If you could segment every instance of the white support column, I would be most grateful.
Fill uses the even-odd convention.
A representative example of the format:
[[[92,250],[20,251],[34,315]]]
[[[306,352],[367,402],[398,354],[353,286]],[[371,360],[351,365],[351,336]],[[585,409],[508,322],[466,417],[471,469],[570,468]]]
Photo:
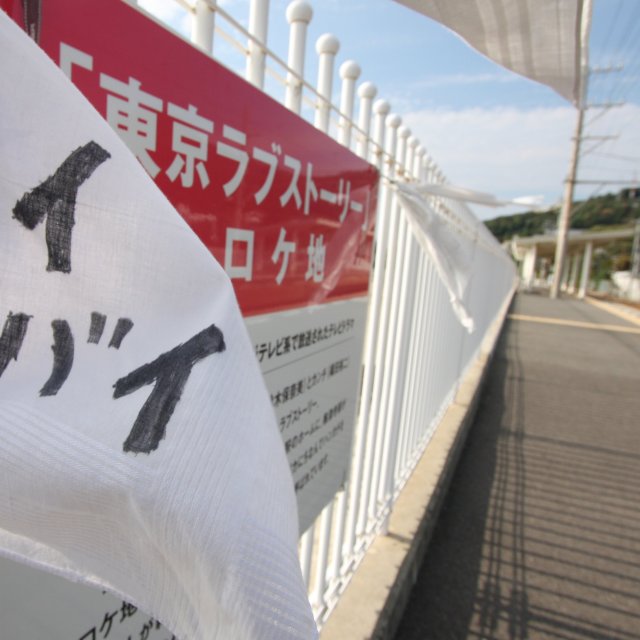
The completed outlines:
[[[354,61],[350,60],[345,62],[340,66],[339,73],[342,80],[341,92],[340,109],[341,113],[339,123],[338,141],[346,147],[350,147],[351,137],[351,124],[353,117],[355,90],[355,85],[357,80],[361,73],[361,67]]]
[[[593,242],[588,242],[585,247],[585,251],[583,255],[582,270],[580,283],[580,287],[578,293],[578,299],[584,299],[585,297],[589,286],[593,249]]]
[[[570,273],[570,262],[564,259],[562,267],[561,282],[561,287],[560,287],[563,292],[567,292]]]
[[[212,55],[213,51],[213,41],[215,25],[215,14],[216,0],[197,0],[194,9],[194,14],[192,28],[191,40],[207,54]]]
[[[360,131],[357,136],[356,154],[362,158],[366,159],[369,151],[369,138],[370,133],[373,98],[377,95],[377,89],[373,83],[369,82],[364,82],[358,88],[357,92],[360,99],[358,123],[358,127]]]
[[[537,256],[537,246],[535,245],[528,248],[524,257],[522,269],[522,285],[525,290],[529,290],[532,288],[535,277],[535,268]]]
[[[570,273],[568,285],[568,292],[572,294],[576,292],[577,282],[579,269],[580,271],[581,254],[577,253],[572,256],[570,264]]]
[[[288,72],[285,99],[285,106],[296,114],[300,114],[302,102],[302,92],[303,86],[300,79],[304,77],[306,42],[307,29],[313,15],[312,6],[304,0],[296,0],[287,7],[286,16],[290,26],[288,57],[288,66],[294,73]]]
[[[251,0],[249,18],[249,26],[248,31],[257,41],[249,38],[246,66],[246,79],[255,86],[260,89],[264,88],[265,67],[266,57],[264,48],[267,42],[269,7],[269,0]]]
[[[333,81],[334,61],[340,45],[338,39],[334,36],[330,34],[324,34],[317,39],[316,46],[316,51],[319,57],[318,68],[318,76],[316,89],[318,94],[314,124],[321,131],[328,133],[329,129]]]
[[[373,108],[375,116],[374,123],[373,140],[374,144],[370,152],[370,160],[378,169],[382,169],[383,161],[385,138],[386,119],[390,112],[390,105],[385,99],[379,99],[374,103]]]

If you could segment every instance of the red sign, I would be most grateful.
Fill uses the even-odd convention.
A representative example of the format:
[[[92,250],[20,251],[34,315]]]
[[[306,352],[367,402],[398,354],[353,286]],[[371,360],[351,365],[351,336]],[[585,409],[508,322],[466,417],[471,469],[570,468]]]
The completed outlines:
[[[378,175],[374,168],[251,85],[121,0],[48,0],[44,3],[1,0],[5,10],[29,31],[126,142],[154,180],[232,278],[243,314],[254,315],[366,294],[372,257],[372,242]]]

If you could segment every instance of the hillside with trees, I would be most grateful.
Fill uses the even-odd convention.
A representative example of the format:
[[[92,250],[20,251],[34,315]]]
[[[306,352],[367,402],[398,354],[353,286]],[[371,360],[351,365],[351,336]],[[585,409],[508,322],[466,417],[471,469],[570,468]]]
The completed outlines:
[[[605,228],[609,226],[617,226],[631,223],[640,216],[640,189],[625,189],[616,194],[609,194],[593,197],[585,201],[575,202],[571,219],[571,229],[580,229]],[[502,242],[515,236],[524,237],[551,232],[557,227],[558,209],[552,209],[544,212],[536,212],[532,211],[506,216],[502,216],[486,221],[485,224],[497,239]]]

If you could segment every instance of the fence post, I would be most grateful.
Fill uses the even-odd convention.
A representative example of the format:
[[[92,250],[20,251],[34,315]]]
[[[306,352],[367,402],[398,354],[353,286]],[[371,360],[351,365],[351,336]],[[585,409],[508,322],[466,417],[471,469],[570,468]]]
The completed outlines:
[[[398,292],[396,310],[395,341],[391,371],[390,384],[391,391],[387,414],[388,432],[388,444],[382,482],[380,486],[380,497],[386,503],[385,510],[386,514],[382,529],[383,533],[387,534],[395,489],[396,471],[398,459],[398,449],[406,431],[407,425],[402,419],[404,414],[405,383],[410,353],[408,353],[415,296],[416,258],[416,245],[413,234],[405,214],[401,214],[403,219],[401,226],[402,232],[399,248],[403,248],[400,258],[397,283],[394,287]],[[416,149],[418,142],[415,137],[411,136],[406,139],[405,156],[401,160],[405,167],[405,181],[411,181]]]
[[[426,151],[422,145],[418,145],[416,149],[413,168],[412,172],[414,177],[419,183],[423,181],[423,177],[422,172],[423,162]]]
[[[387,297],[389,312],[386,334],[384,376],[382,394],[379,413],[383,437],[376,452],[376,464],[377,472],[371,500],[372,506],[381,501],[386,512],[388,505],[386,493],[387,478],[397,436],[397,426],[393,419],[397,390],[397,383],[400,365],[400,353],[402,345],[402,325],[404,317],[405,292],[402,287],[407,269],[407,240],[409,231],[407,222],[400,206],[397,204],[392,210],[394,215],[395,239],[390,241],[390,258],[387,267],[390,277]],[[397,134],[397,145],[395,158],[397,180],[406,181],[406,164],[408,149],[408,139],[411,133],[409,127],[401,126]],[[386,528],[387,522],[386,516],[382,527]]]
[[[373,383],[375,351],[377,344],[376,340],[383,280],[383,270],[379,265],[379,261],[384,259],[380,255],[385,253],[387,220],[388,187],[381,181],[375,235],[377,262],[378,266],[374,269],[371,282],[369,307],[363,351],[363,376],[360,395],[361,403],[354,437],[348,518],[346,528],[346,553],[352,555],[356,545],[356,534],[363,484],[362,480],[365,467],[366,452],[371,448],[372,430],[368,428],[370,406],[368,401]],[[385,128],[385,119],[390,110],[389,102],[379,99],[374,106],[376,117],[373,152],[378,167],[381,162]],[[364,83],[358,93],[374,93],[369,89],[361,90],[366,84],[375,89],[371,83]],[[361,104],[361,112],[368,109]]]
[[[375,462],[378,457],[377,453],[382,446],[379,419],[380,398],[382,394],[381,388],[385,366],[385,342],[388,335],[388,326],[390,306],[388,300],[393,274],[397,233],[397,216],[393,216],[395,208],[395,196],[387,185],[382,211],[387,220],[382,241],[377,244],[376,270],[380,270],[381,292],[379,323],[374,339],[376,343],[375,350],[375,364],[370,365],[374,370],[374,376],[370,411],[366,426],[369,432],[365,462],[363,492],[359,506],[358,529],[362,532],[366,532],[369,518],[369,505],[372,498],[372,488]],[[386,130],[384,155],[385,173],[387,178],[393,179],[395,174],[395,155],[397,131],[402,119],[397,115],[393,114],[386,117]]]
[[[316,50],[319,56],[317,87],[318,94],[314,124],[318,129],[325,133],[329,131],[333,76],[333,68],[335,56],[339,49],[339,40],[331,34],[324,34],[317,39]],[[315,584],[312,604],[323,605],[327,582],[327,573],[330,542],[334,508],[334,504],[332,501],[323,511],[320,520],[320,535],[318,543],[318,554],[316,568]]]
[[[399,179],[405,180],[405,175],[406,171],[405,166],[407,148],[408,148],[407,142],[411,132],[409,128],[405,126],[401,126],[398,130],[398,140],[395,160],[396,162],[396,174]]]
[[[339,73],[342,80],[340,107],[340,113],[338,137],[338,142],[347,147],[350,147],[351,137],[351,126],[353,116],[355,89],[355,83],[361,73],[361,67],[354,61],[350,60],[345,62],[340,66]]]
[[[346,147],[350,147],[351,131],[351,123],[353,115],[355,83],[361,72],[359,65],[353,61],[347,61],[340,66],[340,75],[342,79],[340,110],[340,126],[337,140]],[[339,575],[342,562],[347,510],[347,487],[345,486],[336,496],[334,504],[335,514],[333,542],[333,554],[328,578],[335,581]]]
[[[251,0],[249,18],[249,33],[256,38],[258,42],[252,39],[248,39],[248,51],[246,65],[246,79],[259,89],[263,89],[264,85],[266,55],[263,47],[267,41],[269,6],[269,0]]]
[[[314,123],[316,127],[325,133],[329,132],[333,77],[333,68],[335,57],[339,49],[339,42],[337,38],[330,34],[324,34],[317,39],[316,46],[316,51],[319,57],[318,68],[317,91],[318,95]]]
[[[382,169],[384,155],[385,135],[386,119],[390,112],[390,105],[386,100],[380,99],[374,103],[373,108],[375,115],[373,137],[373,145],[370,152],[370,160],[378,169]]]
[[[287,6],[286,16],[290,26],[288,57],[288,66],[294,73],[288,72],[285,99],[285,106],[296,114],[300,114],[302,102],[302,83],[300,79],[304,77],[304,73],[307,29],[313,15],[312,5],[303,0],[296,0]]]
[[[194,19],[192,29],[191,40],[207,54],[212,55],[213,51],[213,42],[215,23],[215,9],[217,0],[197,0],[195,6]]]
[[[360,99],[358,123],[358,127],[359,131],[357,137],[356,154],[363,159],[367,159],[369,147],[369,137],[371,125],[371,116],[373,99],[377,93],[377,89],[373,83],[369,82],[364,82],[358,88],[357,92]]]

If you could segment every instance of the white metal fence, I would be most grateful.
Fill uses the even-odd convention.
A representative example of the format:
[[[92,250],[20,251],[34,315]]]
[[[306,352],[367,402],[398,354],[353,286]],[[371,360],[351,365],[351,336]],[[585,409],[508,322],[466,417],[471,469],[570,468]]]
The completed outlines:
[[[288,109],[312,121],[315,126],[379,168],[382,177],[379,195],[375,241],[375,267],[371,276],[369,313],[363,360],[361,392],[351,465],[346,486],[299,541],[302,569],[319,626],[326,620],[376,535],[385,532],[393,505],[454,396],[467,368],[474,362],[487,331],[513,289],[515,273],[511,260],[481,225],[471,223],[469,209],[462,203],[433,196],[429,204],[448,217],[458,232],[473,240],[472,280],[467,289],[465,303],[475,322],[475,332],[468,334],[453,313],[446,290],[430,260],[416,240],[393,188],[393,181],[445,183],[445,179],[436,164],[384,99],[374,102],[376,87],[369,81],[356,86],[361,70],[355,61],[344,62],[339,69],[341,84],[339,107],[331,103],[338,39],[326,33],[317,40],[318,80],[315,88],[304,79],[306,32],[314,11],[304,0],[294,0],[285,12],[290,26],[289,53],[286,63],[265,45],[270,0],[251,0],[248,30],[212,0],[166,0],[176,2],[192,16],[192,41],[211,55],[214,38],[222,38],[245,58],[245,78],[283,103]],[[216,51],[216,60],[238,70],[239,64],[227,60]],[[353,116],[357,92],[358,116]]]

